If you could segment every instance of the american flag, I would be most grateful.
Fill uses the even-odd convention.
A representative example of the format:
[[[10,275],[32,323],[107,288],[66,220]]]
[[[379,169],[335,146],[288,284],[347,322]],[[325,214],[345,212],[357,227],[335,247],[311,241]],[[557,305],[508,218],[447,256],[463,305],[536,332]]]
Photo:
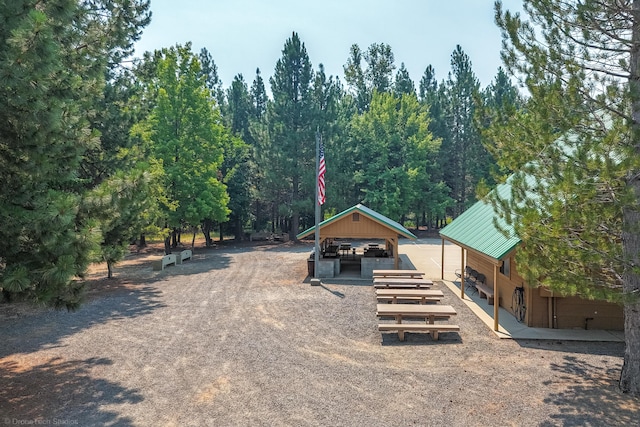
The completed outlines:
[[[325,177],[326,168],[325,161],[324,148],[322,144],[320,144],[319,153],[319,158],[318,181],[318,201],[319,205],[323,205],[325,202]]]

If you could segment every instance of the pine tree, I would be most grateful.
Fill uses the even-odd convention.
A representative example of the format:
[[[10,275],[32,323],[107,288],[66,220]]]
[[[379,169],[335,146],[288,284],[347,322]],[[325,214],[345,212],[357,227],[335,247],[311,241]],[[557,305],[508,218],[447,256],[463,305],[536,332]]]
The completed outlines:
[[[448,132],[442,143],[441,158],[442,163],[445,167],[444,172],[444,179],[447,185],[451,190],[451,197],[456,201],[452,213],[454,217],[459,215],[471,204],[475,201],[475,187],[483,174],[482,169],[487,167],[487,161],[488,154],[482,145],[478,129],[474,121],[476,97],[479,91],[479,83],[473,71],[470,59],[458,45],[452,54],[451,61],[452,70],[444,86],[445,106],[445,113]]]
[[[503,59],[508,71],[525,84],[530,94],[525,110],[514,115],[511,125],[501,123],[494,135],[502,156],[500,160],[505,168],[521,171],[514,176],[513,202],[495,201],[501,211],[514,225],[524,244],[518,254],[519,271],[534,285],[542,283],[565,294],[619,301],[624,304],[626,346],[620,384],[622,392],[640,396],[640,271],[640,144],[640,0],[610,2],[594,1],[569,2],[556,0],[534,0],[524,3],[528,20],[503,10],[501,2],[496,2],[496,20],[503,33]],[[516,148],[514,137],[520,141]]]
[[[82,276],[99,243],[98,224],[86,209],[85,197],[86,182],[79,179],[86,152],[99,146],[99,134],[90,127],[96,113],[96,101],[101,99],[106,71],[127,55],[142,26],[148,22],[148,1],[78,2],[71,0],[55,0],[44,2],[18,0],[0,3],[0,41],[3,53],[0,63],[0,146],[5,147],[0,154],[0,178],[3,184],[0,194],[0,219],[4,225],[0,234],[6,245],[0,260],[0,286],[6,299],[25,298],[59,307],[76,308],[80,302],[81,287],[74,277]]]
[[[231,132],[239,138],[226,148],[222,171],[223,179],[227,187],[230,198],[229,203],[230,215],[229,219],[232,226],[232,230],[236,240],[242,240],[244,224],[248,222],[250,212],[251,196],[250,192],[252,172],[256,170],[252,156],[253,137],[250,132],[250,120],[253,114],[253,106],[248,87],[242,75],[238,74],[234,78],[231,86],[227,91],[227,114]]]
[[[313,195],[303,192],[303,183],[312,181],[315,167],[315,142],[312,111],[312,92],[313,70],[304,44],[295,32],[285,43],[281,58],[277,62],[274,73],[270,80],[273,103],[268,119],[271,145],[265,153],[268,163],[264,165],[267,179],[276,196],[275,200],[279,201],[278,215],[290,219],[290,223],[287,227],[291,238],[294,239],[299,230],[300,213]]]
[[[204,77],[208,89],[210,90],[212,98],[216,101],[220,109],[224,109],[225,93],[224,95],[223,84],[218,73],[218,68],[210,52],[206,48],[202,48],[198,56],[201,66],[199,76]]]
[[[402,62],[400,68],[396,74],[394,85],[394,93],[399,97],[405,94],[409,94],[416,95],[415,84],[411,79],[407,70]]]

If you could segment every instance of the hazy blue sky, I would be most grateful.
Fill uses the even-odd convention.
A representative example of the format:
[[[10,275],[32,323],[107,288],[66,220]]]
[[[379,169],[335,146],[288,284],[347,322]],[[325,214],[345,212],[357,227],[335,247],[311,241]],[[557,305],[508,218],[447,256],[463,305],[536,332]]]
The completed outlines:
[[[350,46],[356,42],[364,52],[372,43],[385,43],[391,45],[397,68],[403,61],[416,86],[429,63],[435,68],[437,81],[445,79],[450,69],[450,58],[455,46],[459,43],[470,58],[475,72],[483,87],[490,83],[501,64],[499,54],[501,46],[500,32],[494,22],[493,0],[332,0],[316,1],[292,0],[151,0],[152,20],[136,46],[136,53],[192,42],[194,52],[206,47],[216,62],[224,87],[228,87],[236,74],[241,73],[250,85],[259,66],[266,85],[287,40],[295,30],[304,42],[314,70],[322,62],[328,75],[339,76],[343,82],[343,65],[347,62]],[[521,0],[503,0],[506,9],[520,10]]]

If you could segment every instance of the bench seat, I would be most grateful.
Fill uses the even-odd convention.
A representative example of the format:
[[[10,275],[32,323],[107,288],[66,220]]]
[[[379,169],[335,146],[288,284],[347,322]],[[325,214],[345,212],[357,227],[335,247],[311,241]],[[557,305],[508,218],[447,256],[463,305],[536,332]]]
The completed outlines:
[[[411,296],[398,296],[394,299],[398,302],[402,301],[405,302],[420,302],[424,300],[426,302],[439,302],[444,298],[439,296],[427,296],[423,297]],[[380,302],[393,302],[394,298],[395,297],[391,296],[377,296],[377,300]]]
[[[175,254],[170,254],[163,256],[161,259],[154,261],[153,266],[153,270],[155,271],[159,271],[164,270],[165,267],[169,265],[176,265],[177,259]]]
[[[439,332],[459,332],[461,328],[457,325],[447,324],[431,324],[409,323],[381,323],[377,326],[380,332],[398,331],[398,336],[400,341],[404,341],[404,336],[405,332],[429,332],[434,340],[437,340]]]
[[[481,298],[486,297],[489,305],[493,305],[494,301],[494,292],[492,288],[487,285],[483,283],[476,283],[476,288]]]
[[[178,258],[177,259],[177,263],[182,265],[183,261],[192,259],[192,251],[190,250],[185,250],[181,251]]]

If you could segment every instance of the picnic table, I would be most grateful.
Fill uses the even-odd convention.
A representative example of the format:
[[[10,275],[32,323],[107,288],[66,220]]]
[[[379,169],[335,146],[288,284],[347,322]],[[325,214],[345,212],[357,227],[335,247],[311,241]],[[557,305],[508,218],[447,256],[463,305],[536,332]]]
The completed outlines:
[[[457,313],[453,307],[449,305],[439,305],[441,304],[430,305],[394,304],[377,304],[377,317],[394,317],[397,323],[402,323],[403,317],[420,318],[425,319],[426,323],[434,324],[436,318],[444,318],[448,319]]]
[[[380,289],[381,288],[428,288],[433,286],[433,281],[425,279],[420,278],[398,277],[374,277],[373,282],[374,288]]]
[[[417,288],[415,289],[376,289],[376,295],[378,300],[386,300],[396,304],[399,300],[410,301],[418,300],[420,304],[424,304],[427,302],[437,302],[444,298],[444,293],[440,290],[434,290]]]
[[[351,243],[341,243],[339,246],[339,251],[342,252],[342,256],[347,256],[351,250]]]
[[[374,278],[377,277],[407,277],[411,278],[422,277],[425,273],[415,270],[373,270],[373,274]]]

